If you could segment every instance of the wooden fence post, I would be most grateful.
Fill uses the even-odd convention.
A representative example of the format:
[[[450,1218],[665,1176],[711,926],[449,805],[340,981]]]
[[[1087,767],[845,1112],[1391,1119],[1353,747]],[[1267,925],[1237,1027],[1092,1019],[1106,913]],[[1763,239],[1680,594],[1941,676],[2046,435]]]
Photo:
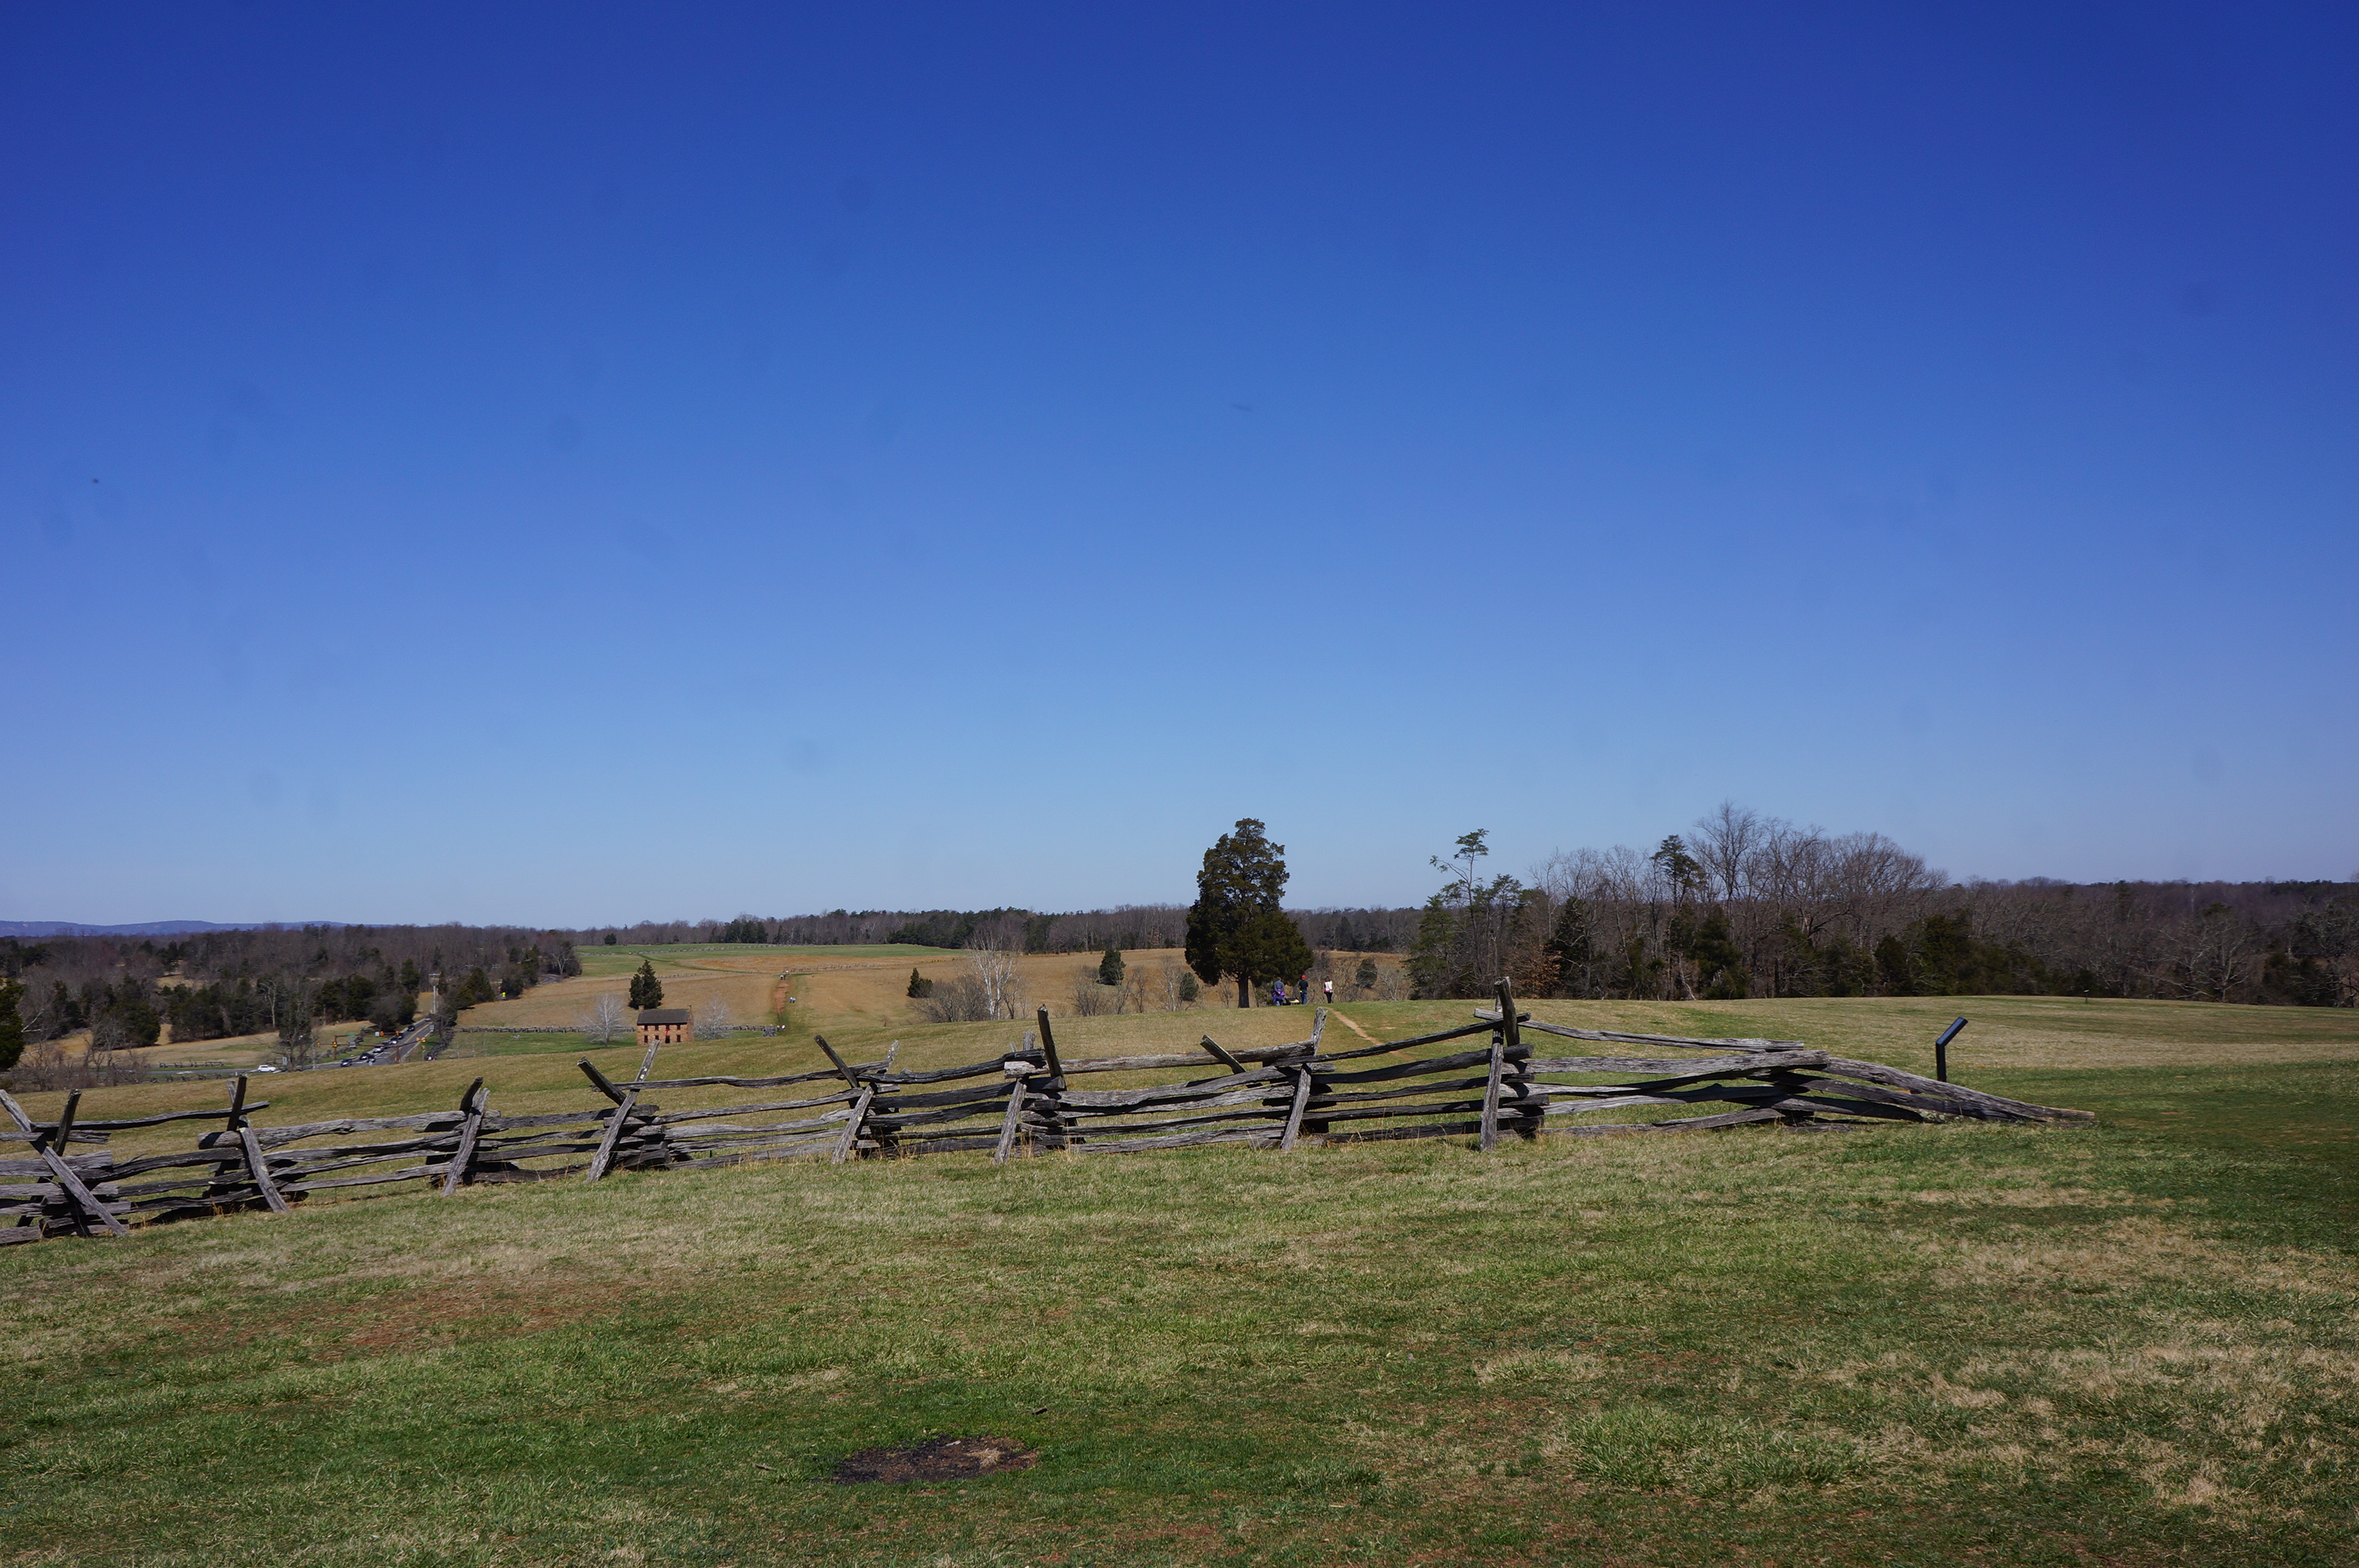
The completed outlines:
[[[1495,989],[1502,1017],[1493,1034],[1488,1076],[1481,1114],[1480,1148],[1487,1152],[1495,1147],[1501,1087],[1509,1050],[1520,1045],[1518,1023],[1511,985],[1507,979],[1502,979]]]
[[[446,1170],[441,1195],[451,1195],[462,1185],[472,1164],[483,1121],[487,1097],[484,1093],[484,1079],[478,1076],[462,1097],[460,1108],[465,1118],[457,1144]]]
[[[864,1121],[875,1093],[873,1086],[862,1087],[854,1102],[843,1134],[833,1152],[830,1162],[832,1165],[840,1165],[854,1151]]]
[[[1063,1074],[1052,1032],[1049,1012],[1045,1006],[1040,1006],[1037,1012],[1038,1032],[1047,1064],[1049,1077],[1061,1085]]]
[[[1022,1111],[1026,1098],[1027,1073],[1011,1074],[1011,1088],[1008,1104],[993,1159],[994,1165],[1004,1164],[1010,1156],[1019,1130]]]
[[[856,1092],[861,1087],[859,1081],[847,1063],[822,1036],[815,1034],[814,1039],[849,1087]]]
[[[1231,1075],[1242,1074],[1247,1070],[1241,1062],[1215,1042],[1209,1034],[1204,1034],[1201,1043],[1203,1048],[1214,1057]]]
[[[70,1098],[59,1129],[52,1134],[41,1134],[14,1098],[0,1089],[0,1105],[21,1130],[33,1137],[32,1147],[73,1205],[85,1216],[98,1219],[113,1235],[128,1236],[128,1229],[85,1185],[50,1142],[52,1136],[61,1145],[70,1130],[73,1111],[79,1100],[79,1090]],[[76,1224],[86,1232],[86,1221],[79,1217]]]
[[[1052,1107],[1048,1115],[1056,1126],[1053,1135],[1041,1142],[1044,1149],[1071,1150],[1078,1140],[1072,1130],[1075,1121],[1067,1113],[1062,1098],[1067,1084],[1048,1011],[1044,1005],[1037,1008],[1038,1033],[1046,1067],[1044,1077],[1048,1094],[1037,1097],[1027,1096],[1036,1106],[1040,1099],[1047,1099]]]
[[[1280,1152],[1294,1149],[1312,1088],[1312,1073],[1307,1063],[1296,1070],[1293,1101],[1278,1147]]]
[[[232,1166],[243,1167],[245,1162],[243,1146],[234,1130],[242,1124],[247,1087],[247,1076],[239,1074],[234,1081],[223,1131],[217,1134],[208,1133],[199,1140],[199,1149],[217,1147],[216,1140],[224,1141],[230,1147],[225,1149],[221,1162],[215,1165],[212,1184],[203,1195],[207,1202],[214,1205],[217,1213],[221,1203],[239,1199],[239,1184],[224,1179]]]
[[[270,1211],[280,1215],[291,1212],[291,1207],[277,1188],[268,1171],[266,1158],[245,1116],[245,1106],[247,1080],[243,1074],[237,1079],[227,1127],[243,1151],[249,1173]]]
[[[854,1152],[862,1126],[875,1093],[874,1085],[864,1085],[838,1052],[821,1035],[814,1034],[814,1039],[855,1095],[849,1121],[831,1157],[831,1165],[842,1163]],[[886,1059],[888,1067],[899,1043],[895,1042]]]
[[[651,1042],[631,1087],[617,1098],[611,1121],[592,1159],[585,1181],[594,1183],[608,1173],[618,1144],[625,1130],[625,1125],[636,1103],[642,1085],[649,1076],[660,1042]],[[604,1091],[613,1097],[616,1092],[585,1057],[579,1064]]]

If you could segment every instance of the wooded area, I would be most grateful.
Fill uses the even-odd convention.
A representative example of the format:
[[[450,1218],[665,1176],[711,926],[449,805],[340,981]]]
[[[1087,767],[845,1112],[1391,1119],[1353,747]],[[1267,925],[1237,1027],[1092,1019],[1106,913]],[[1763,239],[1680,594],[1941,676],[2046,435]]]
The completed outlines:
[[[1955,881],[1881,834],[1829,835],[1727,804],[1646,854],[1627,847],[1554,854],[1527,878],[1480,875],[1487,834],[1462,835],[1444,884],[1419,909],[1265,910],[1260,952],[1286,961],[1214,966],[1258,979],[1333,979],[1341,998],[1406,990],[1419,999],[1478,997],[1503,973],[1528,996],[1646,1000],[1843,996],[2032,994],[2359,1007],[2359,884],[2345,882]],[[577,945],[706,943],[915,945],[1003,955],[1185,948],[1199,962],[1186,905],[1145,904],[1052,915],[1018,909],[862,912],[568,931],[456,926],[265,928],[138,939],[118,936],[0,937],[0,1072],[15,1065],[16,1040],[38,1044],[89,1029],[88,1083],[138,1070],[114,1052],[153,1044],[278,1033],[289,1062],[307,1060],[313,1026],[364,1019],[388,1033],[411,1022],[427,976],[443,974],[447,1013],[581,971]],[[926,1014],[942,1022],[1010,1014],[997,990],[960,979],[910,992]],[[1077,988],[1075,1011],[1105,1007],[1116,993]],[[1407,972],[1361,962],[1367,954],[1401,955]]]
[[[282,1214],[316,1195],[360,1195],[424,1184],[446,1195],[468,1185],[583,1177],[594,1182],[617,1170],[688,1170],[782,1158],[880,1158],[987,1151],[995,1163],[1050,1152],[1131,1153],[1226,1143],[1286,1152],[1318,1143],[1472,1135],[1487,1151],[1502,1138],[1714,1130],[1760,1123],[1800,1129],[1950,1119],[2045,1122],[2093,1120],[2088,1113],[2009,1100],[1787,1041],[1647,1035],[1572,1029],[1532,1022],[1500,981],[1494,1008],[1461,1027],[1334,1052],[1324,1046],[1329,1011],[1318,1009],[1309,1038],[1281,1046],[1231,1051],[1206,1034],[1199,1053],[1064,1060],[1049,1013],[997,1057],[942,1070],[895,1072],[896,1046],[880,1060],[854,1065],[817,1036],[827,1066],[779,1076],[655,1079],[652,1046],[632,1082],[617,1086],[585,1059],[580,1067],[598,1099],[581,1109],[513,1116],[495,1111],[478,1077],[451,1111],[258,1127],[247,1077],[236,1078],[224,1108],[111,1120],[82,1115],[82,1092],[70,1095],[57,1121],[38,1124],[4,1091],[0,1146],[24,1145],[26,1158],[0,1158],[0,1245],[68,1235],[127,1234],[128,1227],[257,1207]],[[114,1132],[179,1122],[217,1124],[187,1150],[116,1157],[107,1145]],[[747,1103],[666,1111],[650,1094],[715,1087],[771,1092]],[[1538,1055],[1532,1036],[1698,1054]],[[1202,1073],[1211,1075],[1104,1091],[1074,1088],[1071,1079],[1099,1074]],[[1373,1060],[1477,1037],[1484,1044],[1372,1065]],[[1623,1110],[1634,1118],[1602,1124],[1569,1119]],[[1561,1081],[1603,1075],[1628,1079],[1605,1085]]]
[[[1483,834],[1460,840],[1473,851],[1422,909],[1409,962],[1419,996],[1480,996],[1491,974],[1509,973],[1527,994],[1585,998],[1688,1000],[1861,995],[2049,994],[2334,1006],[2359,1005],[2359,884],[2329,882],[2071,884],[2049,880],[1953,881],[1881,834],[1832,836],[1728,805],[1645,854],[1626,847],[1553,855],[1528,881],[1478,875]]]
[[[444,975],[451,1011],[520,994],[547,979],[579,974],[582,967],[566,933],[454,925],[433,926],[332,926],[203,932],[163,939],[113,936],[52,936],[29,942],[0,937],[0,978],[25,987],[15,1006],[28,1041],[38,1043],[88,1029],[98,1051],[271,1033],[301,1033],[314,1025],[365,1020],[389,1033],[410,1022],[431,975]]]

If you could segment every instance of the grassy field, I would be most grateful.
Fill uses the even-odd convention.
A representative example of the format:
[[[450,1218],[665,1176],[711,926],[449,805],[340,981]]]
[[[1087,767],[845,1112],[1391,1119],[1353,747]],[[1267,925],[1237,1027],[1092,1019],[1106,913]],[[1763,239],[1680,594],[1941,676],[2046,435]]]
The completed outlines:
[[[1458,1142],[1038,1160],[995,1171],[980,1157],[740,1169],[349,1203],[0,1251],[0,1290],[11,1304],[0,1547],[21,1563],[2346,1563],[2359,1522],[2359,1199],[2350,1129],[2359,1118],[2359,1019],[2307,1011],[2020,999],[1649,1005],[1540,1002],[1540,1017],[1593,1025],[1788,1037],[1920,1069],[1953,1011],[1974,1018],[1951,1058],[1963,1082],[2102,1113],[2093,1130],[1940,1127],[1548,1141],[1480,1156]],[[803,1015],[860,1056],[897,1037],[913,1065],[975,1059],[1006,1041],[1012,1025],[912,1026],[866,968],[821,971],[809,948],[672,958],[684,984],[764,985],[794,962]],[[274,1080],[269,1121],[447,1105],[480,1072],[503,1109],[582,1103],[571,1055],[540,1053]],[[937,1433],[994,1433],[1039,1449],[1035,1468],[962,1484],[844,1487],[825,1478],[843,1453]],[[1069,1054],[1290,1039],[1309,1022],[1293,1009],[1077,1019],[1058,1025]],[[815,1066],[808,1038],[742,1036],[666,1053],[661,1074]],[[1392,1035],[1467,1015],[1464,1002],[1349,1005],[1331,1030]],[[92,1090],[85,1116],[212,1101],[218,1085]]]

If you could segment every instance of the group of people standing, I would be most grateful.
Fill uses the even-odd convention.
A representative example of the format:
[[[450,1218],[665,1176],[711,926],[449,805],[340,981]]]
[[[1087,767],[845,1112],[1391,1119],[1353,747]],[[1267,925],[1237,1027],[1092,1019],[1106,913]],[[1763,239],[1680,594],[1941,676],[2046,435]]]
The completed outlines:
[[[1271,986],[1271,1005],[1276,1006],[1299,1004],[1311,999],[1310,980],[1307,974],[1299,977],[1293,995],[1289,997],[1287,985],[1283,980],[1273,980]],[[1331,1006],[1333,999],[1333,983],[1331,978],[1323,982],[1323,1002]]]

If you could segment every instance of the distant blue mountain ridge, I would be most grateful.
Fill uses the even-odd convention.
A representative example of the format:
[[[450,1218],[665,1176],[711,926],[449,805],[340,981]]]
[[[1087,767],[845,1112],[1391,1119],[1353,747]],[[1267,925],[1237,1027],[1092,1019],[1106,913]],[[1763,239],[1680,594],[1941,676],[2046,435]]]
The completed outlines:
[[[0,937],[83,936],[141,936],[171,935],[216,931],[265,929],[299,929],[309,926],[340,927],[349,923],[327,921],[221,923],[177,920],[105,925],[51,921],[0,921]]]

